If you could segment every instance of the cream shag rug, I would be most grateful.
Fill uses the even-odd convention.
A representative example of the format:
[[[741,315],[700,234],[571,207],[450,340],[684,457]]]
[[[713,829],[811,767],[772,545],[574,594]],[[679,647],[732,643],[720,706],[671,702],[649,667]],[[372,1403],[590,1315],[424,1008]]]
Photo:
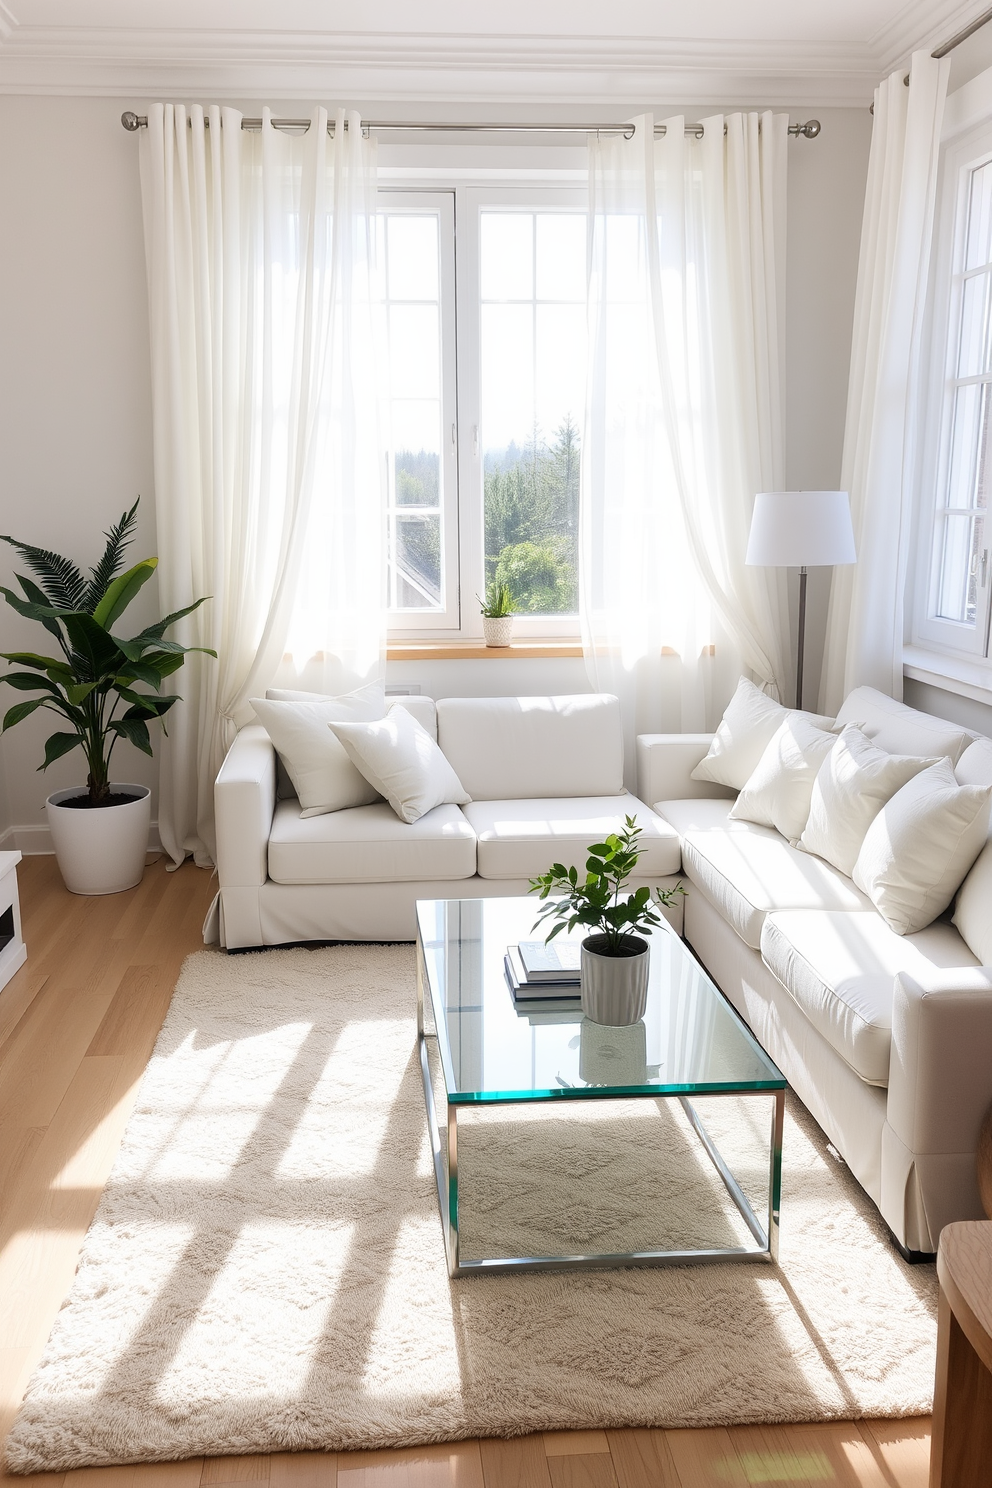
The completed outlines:
[[[415,1046],[414,949],[401,946],[296,950],[232,957],[205,951],[188,959],[66,1301],[7,1444],[8,1464],[15,1473],[214,1454],[381,1447],[563,1428],[798,1421],[926,1413],[932,1403],[936,1289],[933,1267],[904,1265],[871,1206],[803,1109],[792,1102],[786,1128],[781,1265],[737,1264],[447,1279]],[[666,1102],[643,1101],[492,1118],[481,1113],[460,1144],[465,1243],[513,1244],[563,1234],[648,1241],[693,1225],[716,1238],[734,1233],[720,1185]]]

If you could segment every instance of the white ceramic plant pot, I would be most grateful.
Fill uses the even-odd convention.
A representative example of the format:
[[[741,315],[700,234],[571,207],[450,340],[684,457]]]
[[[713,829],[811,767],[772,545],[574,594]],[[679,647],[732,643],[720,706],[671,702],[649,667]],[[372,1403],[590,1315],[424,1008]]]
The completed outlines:
[[[645,1084],[647,1078],[646,1027],[641,1019],[629,1026],[604,1026],[585,1017],[580,1025],[579,1075],[586,1084],[606,1086],[633,1086]]]
[[[54,793],[46,802],[47,817],[59,867],[66,886],[71,892],[82,895],[103,895],[122,891],[138,885],[142,878],[148,846],[150,822],[150,792],[147,786],[128,783],[111,783],[111,793],[124,793],[137,798],[125,803],[98,808],[82,809],[64,805],[65,800],[86,794],[84,787],[74,787]]]
[[[508,647],[511,643],[513,627],[513,615],[498,617],[483,616],[483,630],[486,647]]]
[[[606,936],[597,935],[586,938],[581,944],[581,1004],[586,1017],[597,1023],[616,1027],[635,1024],[643,1017],[647,1000],[650,949],[648,943],[639,937],[628,935],[624,941],[639,948],[635,954],[620,956],[601,954],[607,943]]]

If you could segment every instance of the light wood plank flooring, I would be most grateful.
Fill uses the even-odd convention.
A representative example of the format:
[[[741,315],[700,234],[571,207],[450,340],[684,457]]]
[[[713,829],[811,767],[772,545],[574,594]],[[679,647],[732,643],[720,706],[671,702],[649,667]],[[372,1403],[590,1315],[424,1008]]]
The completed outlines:
[[[78,1252],[115,1154],[183,958],[201,945],[200,926],[216,884],[208,874],[189,865],[169,874],[161,858],[148,866],[141,886],[124,894],[86,900],[64,891],[53,857],[24,860],[18,869],[28,961],[0,996],[0,1437],[6,1432],[75,1270]],[[833,1485],[842,1488],[927,1488],[930,1421],[904,1421],[677,1431],[636,1430],[553,1433],[507,1441],[473,1441],[421,1449],[335,1454],[310,1453],[198,1459],[180,1463],[77,1471],[28,1479],[41,1488],[198,1488],[202,1485],[267,1484],[274,1488],[729,1488],[739,1485]],[[26,1481],[0,1475],[0,1488]]]

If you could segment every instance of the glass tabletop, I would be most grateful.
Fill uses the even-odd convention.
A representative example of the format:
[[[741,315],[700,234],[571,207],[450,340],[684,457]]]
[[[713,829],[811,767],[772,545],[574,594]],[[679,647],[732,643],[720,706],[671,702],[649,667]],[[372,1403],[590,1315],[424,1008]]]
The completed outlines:
[[[782,1089],[785,1079],[667,921],[650,936],[651,954],[648,1003],[644,1019],[629,1027],[609,1027],[584,1019],[579,1000],[515,1003],[504,969],[506,949],[524,939],[540,938],[532,929],[540,902],[534,897],[418,901],[417,914],[425,977],[425,1014],[435,1027],[448,1098],[451,1103],[546,1100],[640,1094],[701,1094]]]

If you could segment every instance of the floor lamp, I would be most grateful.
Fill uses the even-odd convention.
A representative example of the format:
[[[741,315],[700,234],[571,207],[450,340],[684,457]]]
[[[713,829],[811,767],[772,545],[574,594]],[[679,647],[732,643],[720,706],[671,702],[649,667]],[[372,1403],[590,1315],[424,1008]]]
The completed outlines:
[[[841,491],[761,492],[755,499],[745,564],[758,566],[799,567],[800,573],[796,698],[796,708],[802,708],[807,570],[808,566],[832,566],[857,562],[848,493]]]

